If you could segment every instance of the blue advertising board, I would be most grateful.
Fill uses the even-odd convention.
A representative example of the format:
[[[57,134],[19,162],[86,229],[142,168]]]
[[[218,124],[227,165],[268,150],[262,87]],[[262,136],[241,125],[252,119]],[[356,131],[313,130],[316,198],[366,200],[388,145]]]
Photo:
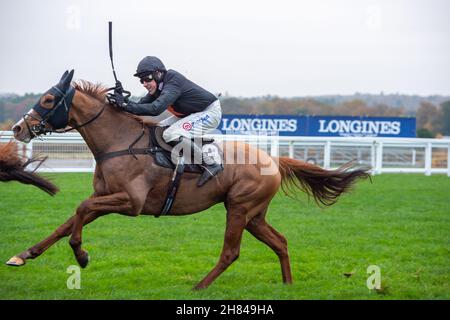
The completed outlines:
[[[281,115],[224,115],[218,129],[224,134],[264,134],[286,136],[345,136],[368,137],[416,137],[416,118],[386,117],[363,117],[341,116],[303,116]]]

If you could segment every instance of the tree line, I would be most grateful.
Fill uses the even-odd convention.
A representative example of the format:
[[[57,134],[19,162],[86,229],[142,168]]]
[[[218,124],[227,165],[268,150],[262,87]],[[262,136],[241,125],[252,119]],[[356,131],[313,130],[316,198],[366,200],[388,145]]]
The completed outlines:
[[[316,97],[284,98],[276,96],[269,96],[246,98],[226,95],[221,97],[222,110],[224,114],[277,114],[300,115],[324,115],[386,117],[416,117],[417,131],[417,137],[429,137],[450,136],[450,100],[440,96],[433,96],[426,98],[415,96],[397,95],[392,97],[383,95],[364,95],[356,94],[352,96],[324,96]],[[0,130],[10,130],[12,125],[35,104],[41,94],[29,94],[22,95],[0,95]],[[391,105],[383,102],[393,103]]]

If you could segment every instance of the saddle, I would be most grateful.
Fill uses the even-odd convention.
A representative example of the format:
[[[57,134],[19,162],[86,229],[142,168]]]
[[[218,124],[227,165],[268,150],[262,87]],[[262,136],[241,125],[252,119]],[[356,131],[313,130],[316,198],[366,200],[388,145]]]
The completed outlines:
[[[149,126],[150,133],[149,150],[154,159],[156,164],[163,167],[169,168],[174,170],[177,164],[172,162],[171,156],[171,152],[176,143],[166,143],[163,137],[163,132],[169,127],[167,126],[163,127],[159,126]],[[192,160],[190,164],[184,164],[184,172],[193,173],[202,173],[203,169],[200,164],[194,164]],[[213,144],[220,150],[218,146],[214,143],[214,139],[205,137],[202,137],[202,145],[209,144]]]
[[[203,171],[203,167],[199,164],[194,164],[191,158],[191,163],[187,164],[184,163],[184,158],[177,156],[179,163],[172,163],[171,152],[175,145],[173,144],[166,143],[163,137],[163,133],[169,126],[164,127],[151,125],[148,127],[150,134],[149,144],[147,148],[132,148],[144,135],[144,127],[140,136],[125,150],[116,151],[96,156],[97,164],[107,159],[120,156],[131,155],[137,159],[135,155],[140,154],[151,155],[154,159],[155,164],[173,170],[174,172],[171,179],[164,204],[159,215],[155,215],[155,217],[169,214],[175,199],[176,195],[182,176],[184,172],[201,174]],[[206,144],[214,144],[223,159],[223,156],[218,145],[214,143],[214,139],[204,137],[202,140],[202,146]]]

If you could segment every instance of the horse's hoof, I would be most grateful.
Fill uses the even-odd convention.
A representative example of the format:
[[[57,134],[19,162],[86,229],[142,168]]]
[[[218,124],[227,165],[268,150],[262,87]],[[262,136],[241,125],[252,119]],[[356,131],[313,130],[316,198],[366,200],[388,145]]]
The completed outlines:
[[[88,252],[85,251],[79,258],[77,256],[77,260],[81,268],[85,268],[88,264],[89,260],[90,260]]]
[[[25,265],[26,261],[23,259],[17,256],[14,256],[5,263],[9,266],[13,266],[17,267]]]
[[[196,286],[192,288],[192,291],[196,291],[203,290],[207,288],[207,286],[199,284],[196,285]]]

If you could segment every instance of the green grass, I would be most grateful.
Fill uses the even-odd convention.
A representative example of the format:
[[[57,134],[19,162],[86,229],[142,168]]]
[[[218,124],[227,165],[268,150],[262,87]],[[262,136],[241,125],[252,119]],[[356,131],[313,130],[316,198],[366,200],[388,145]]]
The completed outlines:
[[[216,263],[222,247],[226,212],[221,204],[201,213],[182,217],[163,217],[156,219],[150,216],[131,218],[113,214],[100,218],[83,230],[83,246],[90,252],[91,260],[87,268],[81,270],[81,290],[69,290],[66,286],[68,265],[77,265],[66,237],[38,258],[17,269],[0,263],[0,299],[449,299],[449,244],[450,180],[447,176],[399,175],[381,175],[373,178],[373,183],[360,182],[353,192],[342,197],[336,205],[325,209],[318,208],[303,196],[297,201],[280,194],[272,201],[268,215],[268,222],[288,238],[294,284],[290,286],[282,285],[278,259],[270,249],[245,232],[242,243],[240,258],[206,290],[194,292],[190,289],[207,274]],[[34,188],[16,183],[4,183],[0,185],[0,262],[4,263],[12,256],[23,251],[46,237],[70,216],[78,204],[90,194],[92,174],[54,174],[50,176],[62,190],[54,199]],[[366,287],[368,265],[377,265],[381,268],[382,290],[374,291]],[[344,277],[345,272],[353,272],[351,277]]]

